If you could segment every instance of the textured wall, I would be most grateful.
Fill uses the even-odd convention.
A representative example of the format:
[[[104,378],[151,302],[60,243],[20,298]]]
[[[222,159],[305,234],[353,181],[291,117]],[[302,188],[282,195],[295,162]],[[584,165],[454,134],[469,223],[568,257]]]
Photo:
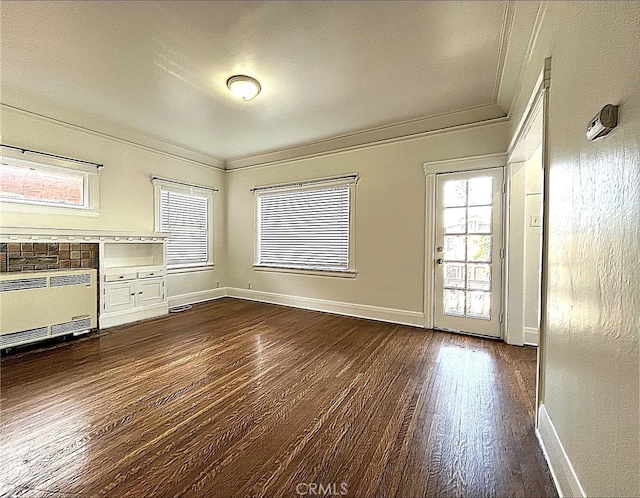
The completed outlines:
[[[512,126],[517,123],[547,56],[552,56],[549,121],[550,194],[548,324],[545,346],[546,350],[544,404],[587,496],[639,496],[639,374],[638,341],[640,309],[640,173],[639,169],[640,103],[640,2],[548,2],[536,49],[525,68],[521,92],[511,110]],[[621,120],[619,128],[602,140],[591,142],[585,138],[586,123],[606,103],[621,104]]]

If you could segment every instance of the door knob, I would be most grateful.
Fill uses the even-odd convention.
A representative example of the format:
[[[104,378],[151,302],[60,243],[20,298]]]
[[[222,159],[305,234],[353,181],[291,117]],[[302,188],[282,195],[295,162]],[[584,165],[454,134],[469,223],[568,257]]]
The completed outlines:
[[[436,260],[436,263],[440,265],[442,265],[444,262],[444,260],[440,258]]]

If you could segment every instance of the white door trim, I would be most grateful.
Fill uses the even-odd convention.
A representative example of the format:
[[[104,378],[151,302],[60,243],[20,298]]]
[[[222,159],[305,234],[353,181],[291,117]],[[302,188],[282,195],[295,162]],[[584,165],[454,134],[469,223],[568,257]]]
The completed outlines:
[[[519,137],[509,155],[506,169],[507,183],[507,192],[510,200],[505,217],[506,228],[505,235],[505,244],[510,247],[515,246],[513,252],[507,252],[505,264],[506,275],[513,277],[507,280],[513,285],[507,285],[504,297],[505,319],[505,340],[508,344],[521,346],[527,344],[525,322],[525,291],[523,287],[526,263],[524,251],[518,249],[518,240],[524,240],[527,225],[525,201],[528,189],[526,182],[526,165],[530,157],[531,150],[542,143],[542,134],[532,126],[541,126],[544,118],[543,107],[543,94],[540,93],[538,98],[534,100],[522,125]],[[539,336],[539,323],[533,336]]]
[[[502,153],[464,157],[446,160],[427,162],[423,164],[426,180],[426,200],[425,255],[425,280],[424,284],[425,292],[425,328],[434,329],[435,295],[434,291],[435,285],[435,273],[434,262],[436,258],[435,236],[436,196],[436,174],[497,168],[504,168],[507,163],[507,153]],[[502,290],[504,294],[504,279],[503,277]],[[503,199],[503,206],[507,201]],[[505,246],[505,251],[509,250]]]
[[[504,167],[507,163],[507,153],[498,153],[493,154],[463,157],[445,160],[427,162],[423,164],[425,175],[432,175],[444,173],[449,173],[487,169],[498,167]]]
[[[549,91],[551,84],[551,69],[552,59],[549,57],[545,59],[543,68],[533,89],[529,100],[523,112],[515,132],[512,137],[508,150],[509,162],[514,161],[518,158],[516,148],[532,122],[539,107],[542,114],[542,170],[543,174],[542,193],[543,214],[542,219],[541,290],[539,336],[539,344],[537,349],[536,412],[535,425],[537,429],[540,423],[539,408],[544,404],[545,384],[546,328],[547,320],[548,270],[549,266],[548,255],[549,211],[548,207],[549,197],[549,160],[548,143],[549,111]]]

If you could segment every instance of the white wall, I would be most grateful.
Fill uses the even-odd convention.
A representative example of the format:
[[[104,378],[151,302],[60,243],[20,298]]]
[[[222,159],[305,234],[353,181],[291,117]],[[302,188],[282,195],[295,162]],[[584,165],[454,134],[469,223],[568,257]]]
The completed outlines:
[[[425,205],[425,181],[423,163],[429,161],[502,152],[506,150],[508,123],[502,120],[495,123],[475,126],[464,130],[446,131],[410,140],[256,168],[234,170],[228,173],[228,280],[231,287],[246,289],[250,282],[254,291],[338,302],[400,311],[393,316],[406,316],[408,322],[424,314]],[[249,189],[261,185],[341,175],[356,172],[360,177],[355,196],[355,244],[357,277],[354,279],[254,271],[255,223],[255,199]]]
[[[140,232],[154,231],[154,197],[151,176],[156,175],[213,187],[221,189],[214,197],[214,256],[216,267],[210,271],[169,275],[167,282],[169,297],[190,293],[207,291],[215,287],[217,281],[224,281],[226,209],[224,182],[226,173],[210,167],[138,146],[32,114],[2,107],[0,126],[3,143],[105,164],[100,173],[100,215],[96,217],[24,213],[4,209],[0,214],[0,225],[53,228],[80,228]]]
[[[524,239],[525,243],[524,260],[524,321],[525,343],[538,345],[538,337],[540,306],[541,230],[541,226],[533,226],[532,217],[537,216],[539,220],[541,215],[542,147],[541,143],[525,164],[526,175],[525,194],[525,216]]]
[[[548,150],[550,186],[549,213],[548,311],[543,370],[544,391],[542,400],[580,483],[588,496],[639,496],[639,367],[638,344],[640,310],[640,187],[640,2],[548,2],[535,48],[525,66],[520,93],[511,109],[512,133],[519,121],[546,57],[552,56],[549,109]],[[607,138],[592,143],[585,138],[586,123],[606,103],[621,104],[621,125]],[[568,494],[577,489],[568,473],[559,472],[558,478],[563,492]]]
[[[508,191],[509,203],[506,207],[507,217],[508,251],[506,255],[506,303],[505,312],[506,320],[505,341],[510,344],[523,346],[524,342],[524,311],[525,287],[524,283],[525,257],[525,237],[526,161],[516,161],[507,165],[506,174],[508,181]]]

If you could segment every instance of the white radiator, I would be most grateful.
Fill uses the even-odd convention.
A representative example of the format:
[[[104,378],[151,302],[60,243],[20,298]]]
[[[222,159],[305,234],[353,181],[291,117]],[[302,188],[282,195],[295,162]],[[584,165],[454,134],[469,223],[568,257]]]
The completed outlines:
[[[96,269],[80,269],[78,270],[54,270],[38,272],[14,273],[4,273],[0,275],[0,348],[4,348],[32,342],[56,336],[86,331],[96,327],[97,319],[97,308]]]

